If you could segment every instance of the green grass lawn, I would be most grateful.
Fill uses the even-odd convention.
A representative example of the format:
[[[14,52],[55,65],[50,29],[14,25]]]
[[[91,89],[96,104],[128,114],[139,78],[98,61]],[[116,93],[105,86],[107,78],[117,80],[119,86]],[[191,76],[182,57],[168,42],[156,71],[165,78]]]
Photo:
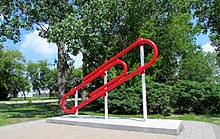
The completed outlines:
[[[36,120],[49,117],[58,116],[58,103],[39,103],[37,104],[10,104],[12,105],[5,104],[1,104],[0,107],[0,126],[6,125],[23,122]]]
[[[26,100],[44,100],[53,99],[57,99],[57,97],[53,97],[49,98],[48,96],[42,96],[38,97],[27,97]],[[7,101],[22,101],[25,99],[23,98],[12,98]]]
[[[18,123],[23,122],[36,120],[45,118],[50,117],[58,116],[59,115],[58,108],[58,104],[57,102],[55,103],[49,103],[29,104],[10,104],[12,105],[5,104],[1,104],[0,107],[0,126],[1,126]],[[213,116],[207,115],[199,115],[191,114],[188,114],[184,115],[173,115],[169,116],[153,115],[148,115],[148,118],[156,119],[171,119],[190,120],[208,122],[220,125],[220,115],[211,115]],[[80,110],[78,114],[87,115],[94,115],[101,116],[105,115],[103,113],[99,113],[84,111]],[[115,115],[109,114],[109,116],[118,117],[123,117],[142,118],[142,115]]]

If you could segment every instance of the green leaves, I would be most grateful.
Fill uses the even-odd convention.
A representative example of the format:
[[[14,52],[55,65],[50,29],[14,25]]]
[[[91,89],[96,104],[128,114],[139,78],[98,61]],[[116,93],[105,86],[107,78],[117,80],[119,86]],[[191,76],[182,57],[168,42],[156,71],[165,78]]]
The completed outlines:
[[[151,83],[147,85],[147,92],[148,96],[147,97],[147,101],[148,109],[149,113],[155,114],[170,115],[172,112],[173,114],[172,103],[172,87],[167,85],[163,84],[151,82]]]
[[[29,62],[28,61],[27,68],[27,76],[32,86],[32,89],[39,92],[39,96],[41,94],[41,90],[44,90],[57,91],[58,86],[57,83],[57,70],[55,69],[51,69],[49,68],[50,64],[45,60],[42,60],[37,63]]]
[[[206,53],[200,50],[201,51],[189,52],[184,59],[180,60],[179,77],[180,79],[187,80],[195,81],[200,82],[214,82],[218,80],[215,76],[219,74],[217,71],[218,68],[217,67],[216,63],[215,54],[210,53]]]
[[[0,31],[1,37],[0,41],[5,41],[6,39],[10,39],[14,41],[15,43],[19,41],[20,37],[20,28],[24,28],[28,30],[33,29],[33,26],[38,25],[39,27],[40,32],[40,36],[47,38],[51,37],[50,36],[47,29],[46,28],[42,28],[39,26],[50,25],[48,26],[53,26],[55,25],[64,19],[71,13],[73,12],[75,8],[71,4],[66,2],[67,1],[53,0],[55,1],[47,0],[40,1],[38,0],[26,1],[20,0],[16,0],[14,1],[11,0],[7,1],[2,1],[0,6],[1,8],[1,15],[3,18]],[[53,42],[58,44],[59,42],[58,37],[55,41],[54,39]],[[59,32],[59,34],[61,33],[63,32]]]
[[[25,62],[24,58],[21,53],[21,52],[17,50],[13,50],[6,48],[5,52],[2,45],[0,45],[0,86],[0,99],[2,100],[7,99],[7,98],[9,94],[14,96],[20,91],[24,89],[24,85],[27,86],[28,84],[26,81],[24,74],[25,72]]]
[[[192,16],[190,13],[190,2],[186,1],[183,5],[182,2],[176,1],[172,1],[171,3],[163,2],[159,4],[162,4],[158,8],[157,14],[145,20],[144,24],[140,31],[142,37],[149,38],[155,42],[158,47],[159,51],[159,59],[155,65],[155,69],[159,71],[156,80],[160,82],[169,82],[175,79],[175,76],[178,70],[178,61],[183,57],[190,51],[194,51],[197,47],[195,44],[195,39],[194,35],[200,31],[196,29],[190,21]]]
[[[213,46],[215,46],[217,54],[218,64],[219,66],[220,54],[220,23],[219,25],[220,19],[220,4],[218,0],[211,0],[213,1],[207,0],[201,0],[194,4],[194,7],[195,11],[194,15],[197,19],[198,22],[197,25],[198,26],[203,30],[203,33],[208,33],[206,32],[210,31],[210,39],[212,43]]]
[[[215,84],[203,82],[204,83],[199,83],[194,81],[180,80],[174,86],[173,91],[174,89],[173,96],[173,100],[176,101],[172,107],[175,109],[176,113],[193,113],[191,112],[198,114],[206,114],[219,113],[220,103],[220,93],[219,89],[220,86]]]

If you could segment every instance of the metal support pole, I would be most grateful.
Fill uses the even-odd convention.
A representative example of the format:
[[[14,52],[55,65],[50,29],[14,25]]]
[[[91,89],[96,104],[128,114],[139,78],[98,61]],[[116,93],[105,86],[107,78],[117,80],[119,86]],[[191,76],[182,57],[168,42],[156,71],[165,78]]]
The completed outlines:
[[[75,99],[75,107],[78,106],[78,90],[76,90]],[[75,115],[78,115],[78,111],[77,109]]]
[[[108,119],[108,94],[106,91],[106,96],[104,97],[105,109],[105,119]],[[107,82],[107,71],[105,71],[104,82],[105,85]]]
[[[143,103],[143,116],[145,122],[147,119],[147,105],[146,94],[146,90],[145,75],[145,69],[143,74],[141,74],[142,82],[142,89]],[[145,62],[144,64],[144,47],[142,44],[140,47],[140,52],[141,66],[144,66]]]

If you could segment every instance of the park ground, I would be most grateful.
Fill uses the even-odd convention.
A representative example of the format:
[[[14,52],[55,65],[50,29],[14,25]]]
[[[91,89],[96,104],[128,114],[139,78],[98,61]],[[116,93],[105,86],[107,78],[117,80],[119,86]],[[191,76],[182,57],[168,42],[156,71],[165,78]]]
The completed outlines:
[[[94,128],[75,126],[59,124],[46,123],[45,119],[49,117],[59,116],[57,99],[35,98],[31,98],[31,99],[24,101],[18,99],[5,102],[0,101],[0,138],[8,139],[15,138],[21,138],[26,139],[33,138],[52,139],[61,138],[65,139],[74,138],[82,139],[87,138],[92,138],[96,139],[101,138],[109,139],[112,138],[119,139],[123,138],[134,139],[138,138],[167,139],[205,139],[209,138],[212,139],[216,139],[220,138],[220,115],[197,115],[193,114],[175,115],[168,116],[156,115],[148,115],[148,117],[153,119],[157,118],[164,119],[175,119],[184,120],[183,123],[184,129],[179,136],[174,135],[156,134],[139,132],[127,131],[123,131],[107,129]],[[98,113],[80,110],[79,113],[81,115],[94,115],[103,116],[103,113]],[[142,115],[114,115],[110,114],[109,116],[123,117],[142,118]]]
[[[57,99],[37,98],[32,98],[25,101],[20,101],[23,99],[18,99],[10,101],[6,101],[8,102],[6,103],[0,101],[0,126],[2,126],[19,123],[24,122],[31,121],[48,118],[48,117],[52,117],[59,116]],[[219,114],[213,115],[201,115],[189,114],[186,114],[182,115],[173,115],[169,116],[155,115],[148,115],[148,118],[157,119],[171,119],[188,120],[195,121],[208,122],[213,124],[220,125],[220,116]],[[81,110],[80,109],[79,114],[84,115],[95,115],[102,116],[105,114],[101,113],[97,113],[88,111]],[[142,118],[142,115],[115,115],[110,114],[110,116],[121,117],[125,117]]]

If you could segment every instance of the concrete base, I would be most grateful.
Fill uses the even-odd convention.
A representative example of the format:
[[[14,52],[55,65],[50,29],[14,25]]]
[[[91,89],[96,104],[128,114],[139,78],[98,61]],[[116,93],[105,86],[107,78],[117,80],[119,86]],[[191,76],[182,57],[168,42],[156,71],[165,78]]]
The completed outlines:
[[[48,123],[66,124],[71,125],[82,126],[98,128],[112,129],[119,130],[134,131],[141,132],[154,133],[161,134],[178,135],[183,129],[182,121],[180,120],[173,120],[153,119],[149,119],[146,121],[142,120],[144,119],[134,118],[123,118],[109,117],[109,119],[104,119],[104,117],[100,116],[93,116],[77,115],[79,116],[71,115],[67,115],[58,117],[51,118],[47,118],[46,121]]]

